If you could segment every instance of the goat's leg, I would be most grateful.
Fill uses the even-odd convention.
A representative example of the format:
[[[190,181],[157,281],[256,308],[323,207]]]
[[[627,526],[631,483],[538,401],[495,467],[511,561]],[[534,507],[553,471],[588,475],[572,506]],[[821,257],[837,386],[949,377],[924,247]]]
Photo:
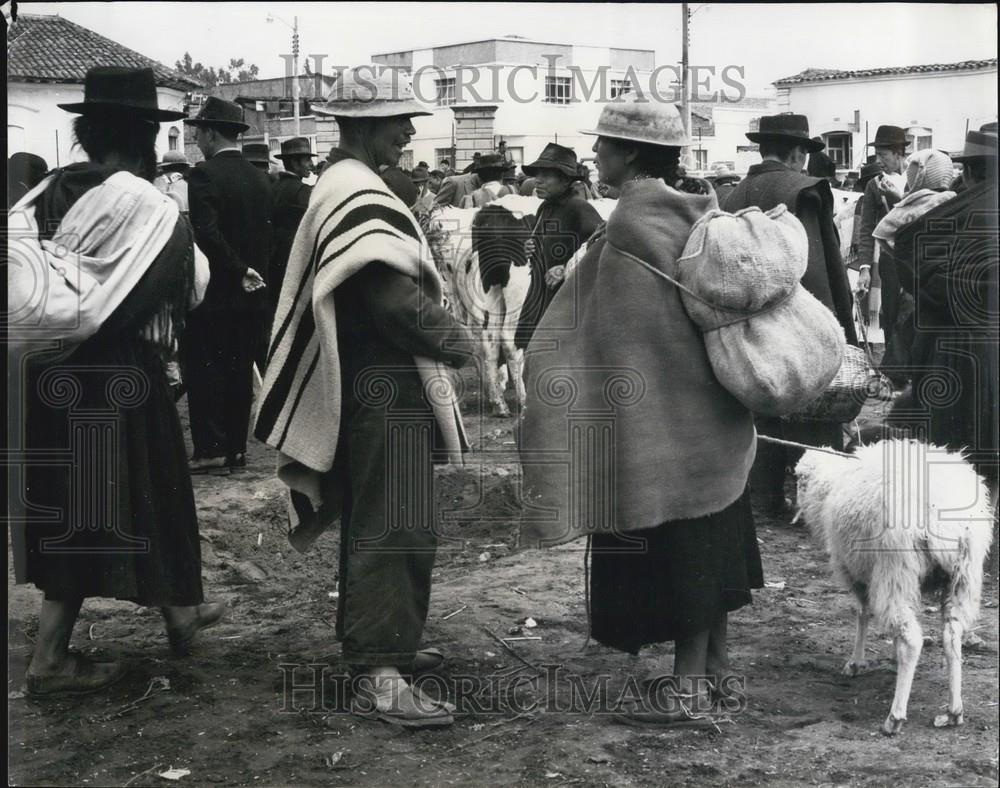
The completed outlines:
[[[964,712],[961,694],[962,672],[962,643],[963,627],[961,623],[951,615],[950,609],[946,606],[944,610],[943,621],[943,645],[949,676],[949,697],[948,710],[946,714],[937,715],[934,720],[934,727],[944,727],[961,725],[964,721]]]
[[[507,361],[507,367],[510,373],[515,392],[517,404],[520,411],[523,411],[526,400],[526,392],[523,373],[523,349],[517,348],[514,344],[512,337],[504,336],[504,344]]]
[[[868,608],[867,601],[859,596],[856,614],[856,635],[852,657],[844,664],[843,674],[852,677],[864,672],[868,669],[868,663],[866,657],[866,643],[867,629],[870,618],[870,612]]]
[[[923,645],[922,631],[914,611],[907,611],[894,637],[897,657],[897,673],[894,697],[889,714],[882,726],[882,732],[888,735],[894,735],[901,730],[906,719],[908,701],[916,668]]]

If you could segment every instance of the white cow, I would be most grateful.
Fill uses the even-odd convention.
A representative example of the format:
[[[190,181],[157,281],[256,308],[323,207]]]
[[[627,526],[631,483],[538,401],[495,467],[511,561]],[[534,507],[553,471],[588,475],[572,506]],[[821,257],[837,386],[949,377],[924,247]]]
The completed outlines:
[[[506,195],[486,206],[492,210],[477,219],[483,209],[436,208],[425,224],[437,267],[444,281],[447,306],[455,317],[475,331],[478,338],[486,376],[488,397],[492,414],[499,416],[511,415],[503,397],[508,386],[512,384],[519,407],[523,407],[526,395],[523,380],[523,352],[514,346],[514,336],[531,280],[531,266],[524,264],[523,246],[541,202],[537,197]],[[590,202],[605,220],[617,202],[613,200],[603,199]],[[483,247],[484,234],[489,258],[486,272],[481,268],[479,250]],[[474,248],[474,224],[478,225],[478,248]]]

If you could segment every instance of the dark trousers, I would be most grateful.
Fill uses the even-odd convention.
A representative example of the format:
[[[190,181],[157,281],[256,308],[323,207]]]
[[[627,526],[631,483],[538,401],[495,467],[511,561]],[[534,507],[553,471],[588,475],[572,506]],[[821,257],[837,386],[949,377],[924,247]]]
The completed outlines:
[[[891,255],[883,251],[880,256],[878,264],[881,283],[881,299],[880,324],[883,330],[885,345],[888,346],[894,334],[900,306],[901,297],[899,276],[896,262]]]
[[[408,419],[399,422],[382,409],[363,409],[344,428],[337,457],[349,479],[342,510],[338,616],[336,629],[346,664],[359,667],[395,666],[404,670],[412,665],[422,637],[428,611],[437,540],[434,523],[433,470],[431,462],[432,420]]]
[[[260,351],[260,338],[265,317],[261,311],[237,310],[206,311],[199,307],[188,316],[183,345],[185,358],[192,440],[196,457],[232,456],[246,451],[252,402],[252,366]]]
[[[756,456],[751,470],[750,485],[753,493],[760,496],[775,497],[783,495],[786,467],[795,465],[803,454],[804,450],[772,443],[760,439],[758,443]],[[819,447],[824,446],[839,450],[843,450],[843,432],[841,424],[834,422],[794,422],[754,414],[755,424],[758,434]]]

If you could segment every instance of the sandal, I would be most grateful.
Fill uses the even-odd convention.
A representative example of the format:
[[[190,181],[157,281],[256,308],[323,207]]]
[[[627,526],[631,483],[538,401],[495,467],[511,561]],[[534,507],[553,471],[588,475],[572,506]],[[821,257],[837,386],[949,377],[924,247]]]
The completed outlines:
[[[351,702],[351,712],[362,718],[413,729],[450,726],[455,721],[452,712],[444,703],[429,698],[418,691],[414,692],[411,687],[400,678],[388,693],[378,693],[370,676],[359,676],[355,683],[354,692]]]
[[[175,627],[167,626],[166,630],[171,650],[174,656],[180,657],[187,656],[190,652],[193,641],[200,630],[213,626],[221,621],[225,612],[225,605],[221,603],[203,603],[195,607],[195,615],[192,621],[187,625]]]
[[[660,676],[653,678],[646,697],[643,701],[632,701],[625,705],[620,714],[616,715],[615,721],[628,726],[658,728],[701,728],[714,727],[715,723],[710,716],[692,711],[691,702],[699,696],[695,694],[682,694],[665,683],[669,676]]]
[[[29,673],[25,674],[26,694],[32,697],[46,697],[62,695],[84,695],[100,691],[114,684],[124,676],[127,671],[123,663],[116,661],[99,662],[87,659],[77,652],[69,652],[73,667],[73,673],[69,675],[33,675]]]

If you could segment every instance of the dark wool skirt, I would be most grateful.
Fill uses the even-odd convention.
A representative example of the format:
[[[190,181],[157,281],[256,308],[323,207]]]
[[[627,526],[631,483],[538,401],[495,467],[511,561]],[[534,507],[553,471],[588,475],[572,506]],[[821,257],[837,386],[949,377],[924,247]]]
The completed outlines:
[[[158,351],[139,339],[119,339],[108,342],[86,342],[68,361],[29,372],[26,402],[26,440],[30,449],[67,454],[64,463],[28,462],[24,494],[30,514],[21,539],[26,576],[18,580],[35,583],[50,601],[102,596],[131,601],[147,606],[194,605],[203,601],[198,523],[182,430]]]
[[[695,519],[671,521],[656,527],[623,535],[601,534],[592,536],[589,578],[591,636],[603,644],[635,655],[643,645],[675,640],[709,629],[723,614],[752,603],[750,589],[763,587],[762,568],[748,492],[721,512]]]

